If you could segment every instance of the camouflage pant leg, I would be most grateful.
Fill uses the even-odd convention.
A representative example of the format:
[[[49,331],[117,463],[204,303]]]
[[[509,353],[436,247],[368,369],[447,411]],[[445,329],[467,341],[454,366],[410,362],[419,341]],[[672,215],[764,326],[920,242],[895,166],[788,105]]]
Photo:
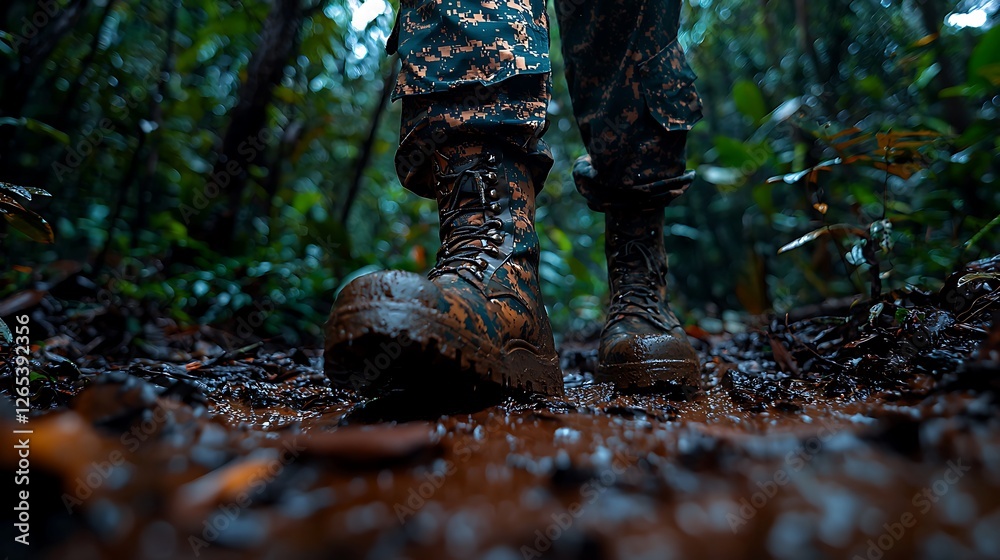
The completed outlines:
[[[537,186],[541,186],[553,160],[541,139],[546,127],[546,111],[550,93],[550,67],[548,55],[548,23],[544,0],[402,0],[395,29],[388,46],[389,53],[398,51],[402,64],[392,99],[402,99],[401,143],[396,155],[396,171],[404,186],[422,196],[434,198],[434,186],[430,156],[436,151],[468,141],[482,143],[484,139],[520,153],[531,163]]]
[[[574,112],[590,155],[578,161],[573,172],[578,186],[593,209],[604,210],[612,206],[665,205],[684,191],[694,175],[684,172],[686,131],[700,118],[700,101],[693,85],[694,77],[676,40],[681,0],[556,0]],[[393,98],[402,98],[401,144],[396,159],[397,172],[406,187],[423,196],[434,197],[429,157],[436,149],[471,138],[502,142],[536,159],[536,179],[545,175],[552,161],[540,138],[546,128],[545,113],[549,97],[548,24],[543,0],[402,0],[398,21],[388,49],[401,55],[402,67]]]
[[[575,115],[589,154],[574,166],[574,175],[578,188],[595,210],[624,207],[665,205],[684,192],[693,178],[693,172],[685,172],[686,133],[701,117],[701,102],[693,84],[695,77],[677,40],[681,0],[556,0],[567,77]]]

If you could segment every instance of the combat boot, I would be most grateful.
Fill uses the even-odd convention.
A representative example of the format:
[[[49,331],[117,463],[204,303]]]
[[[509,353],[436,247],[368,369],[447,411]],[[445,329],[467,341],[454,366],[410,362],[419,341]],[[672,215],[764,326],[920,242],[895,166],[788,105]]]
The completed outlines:
[[[538,281],[539,246],[534,226],[535,188],[529,166],[499,148],[465,145],[434,153],[434,160],[441,245],[435,266],[426,278],[409,272],[389,271],[361,276],[343,289],[334,305],[327,325],[324,370],[337,386],[348,387],[370,394],[386,389],[453,384],[456,380],[558,395],[563,393],[562,376]]]
[[[619,390],[654,390],[687,397],[700,388],[700,361],[669,305],[667,286],[668,263],[663,238],[664,211],[660,208],[655,210],[628,211],[614,210],[606,213],[606,251],[611,298],[607,320],[601,335],[597,381],[612,381]]]

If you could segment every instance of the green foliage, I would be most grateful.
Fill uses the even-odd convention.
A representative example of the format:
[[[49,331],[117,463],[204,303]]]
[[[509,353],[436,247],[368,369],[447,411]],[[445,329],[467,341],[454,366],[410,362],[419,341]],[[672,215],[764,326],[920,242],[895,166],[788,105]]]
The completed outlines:
[[[275,304],[257,331],[261,337],[316,338],[337,290],[360,272],[387,267],[423,272],[433,264],[437,237],[435,205],[403,190],[396,179],[392,160],[398,132],[398,104],[389,104],[375,133],[369,130],[394,67],[382,50],[398,5],[372,0],[303,1],[298,39],[267,97],[262,128],[247,140],[238,173],[214,177],[226,132],[233,124],[266,26],[271,24],[273,1],[202,2],[97,0],[65,27],[48,26],[26,43],[32,2],[0,8],[0,181],[42,187],[56,196],[33,201],[58,235],[43,251],[15,236],[6,241],[5,258],[29,267],[67,258],[84,261],[123,307],[131,299],[184,323],[237,321],[256,304]],[[863,292],[862,277],[876,254],[879,278],[889,289],[941,277],[960,262],[996,252],[998,201],[998,29],[939,27],[947,14],[937,2],[905,7],[896,2],[779,3],[705,0],[685,3],[681,39],[700,78],[706,117],[689,135],[689,163],[701,176],[687,196],[665,212],[678,305],[693,318],[734,308],[780,311],[822,298]],[[553,95],[547,136],[555,161],[538,209],[545,296],[557,331],[584,329],[602,317],[607,303],[602,216],[589,211],[572,186],[571,165],[583,152],[561,70],[558,35],[552,33]],[[29,213],[6,223],[40,240],[49,234]],[[228,212],[235,215],[232,244],[220,244],[213,226]],[[11,271],[0,282],[0,298],[24,288],[25,274]],[[816,240],[779,256],[778,249],[812,230]],[[45,45],[52,50],[29,61],[20,55]],[[360,187],[351,207],[346,206],[359,168]],[[245,179],[246,189],[231,198],[234,179]],[[23,209],[18,191],[5,196]],[[362,163],[363,147],[370,141],[370,158]]]

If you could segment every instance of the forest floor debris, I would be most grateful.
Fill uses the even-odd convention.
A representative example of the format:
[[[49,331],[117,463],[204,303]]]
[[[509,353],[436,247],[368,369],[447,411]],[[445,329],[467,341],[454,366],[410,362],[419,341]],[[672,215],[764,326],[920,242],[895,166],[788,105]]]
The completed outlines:
[[[94,352],[100,346],[64,333],[38,302],[31,314],[54,326],[53,336],[33,352],[31,462],[32,554],[33,558],[493,558],[781,558],[1000,557],[1000,258],[978,262],[948,280],[941,291],[894,293],[836,316],[773,320],[769,326],[736,334],[693,333],[704,360],[704,392],[683,402],[650,395],[619,395],[592,380],[596,350],[595,340],[566,341],[561,350],[567,385],[566,398],[508,397],[496,402],[464,396],[429,401],[396,395],[365,401],[333,388],[322,374],[319,352],[249,344],[218,354],[207,328],[162,332],[158,359]],[[13,385],[9,360],[0,379],[4,439],[13,438]],[[91,314],[75,332],[87,332],[104,314]],[[14,454],[4,453],[4,469],[15,470]]]

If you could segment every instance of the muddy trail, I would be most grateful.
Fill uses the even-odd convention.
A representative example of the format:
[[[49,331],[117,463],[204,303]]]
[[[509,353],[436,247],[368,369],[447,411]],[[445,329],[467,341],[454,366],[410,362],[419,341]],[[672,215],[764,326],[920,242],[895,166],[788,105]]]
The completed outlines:
[[[332,389],[322,373],[320,353],[256,346],[192,361],[200,331],[172,334],[180,359],[106,358],[58,337],[32,349],[31,415],[26,425],[15,422],[14,381],[9,355],[2,371],[3,468],[15,477],[20,430],[30,429],[30,546],[13,544],[17,512],[5,506],[5,555],[18,558],[552,558],[998,558],[1000,545],[1000,259],[979,262],[949,279],[938,293],[912,291],[817,316],[781,318],[743,333],[714,335],[690,329],[703,360],[704,391],[681,400],[649,395],[620,395],[593,381],[596,341],[565,341],[560,349],[567,391],[562,399],[489,394],[453,395],[439,388],[425,395],[389,395],[369,401]],[[413,364],[413,375],[434,376]],[[372,360],[393,360],[391,351]]]

